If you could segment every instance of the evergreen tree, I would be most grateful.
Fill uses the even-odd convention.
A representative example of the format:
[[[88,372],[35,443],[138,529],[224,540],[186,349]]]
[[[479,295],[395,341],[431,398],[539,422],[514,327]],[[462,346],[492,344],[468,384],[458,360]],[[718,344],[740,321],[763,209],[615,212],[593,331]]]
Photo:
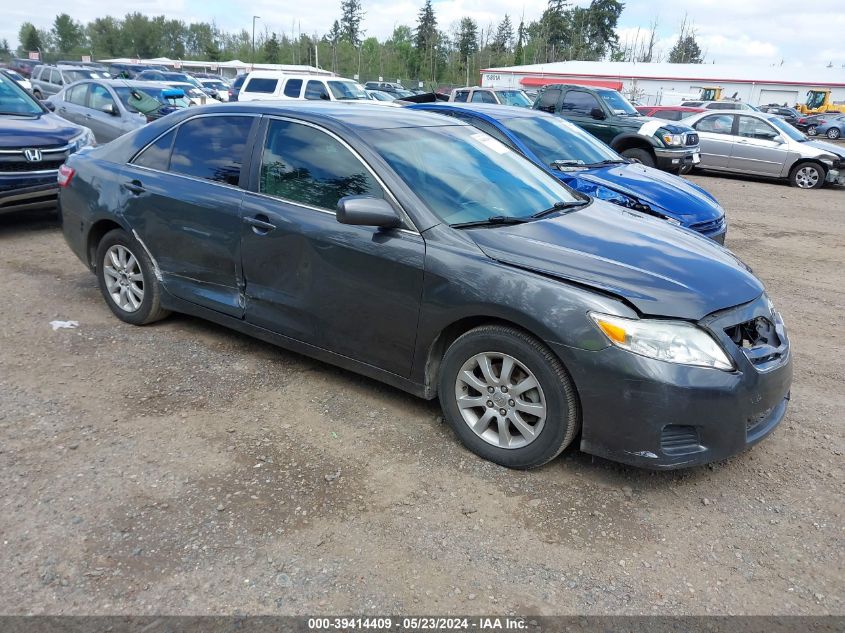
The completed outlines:
[[[363,34],[360,28],[360,24],[363,18],[363,12],[361,0],[342,0],[341,5],[342,13],[340,21],[341,39],[357,46],[361,43],[361,38]]]
[[[19,29],[19,38],[20,46],[18,50],[19,55],[23,57],[27,56],[28,52],[42,50],[44,46],[41,36],[33,24],[29,22],[24,22]]]
[[[416,62],[414,72],[433,78],[435,63],[435,51],[438,41],[437,21],[432,6],[432,0],[426,0],[418,15],[418,20],[414,42],[416,53]]]
[[[506,14],[498,27],[496,34],[494,38],[492,47],[495,52],[502,53],[509,51],[513,40],[513,28],[508,14]]]
[[[461,18],[458,36],[458,48],[461,63],[466,63],[469,57],[477,52],[479,48],[478,43],[478,30],[477,23],[470,17]]]
[[[692,63],[699,64],[703,63],[703,57],[702,52],[696,40],[696,33],[694,27],[688,23],[686,15],[681,24],[678,40],[669,53],[668,62],[673,63]]]
[[[280,44],[275,32],[273,32],[270,37],[265,40],[262,47],[262,52],[265,63],[278,64],[280,61]]]
[[[524,20],[521,19],[517,32],[517,40],[514,51],[514,65],[524,65],[524,41],[526,33],[525,31]]]
[[[55,16],[52,33],[58,52],[63,53],[69,53],[83,44],[84,40],[84,32],[81,24],[76,22],[66,13]]]

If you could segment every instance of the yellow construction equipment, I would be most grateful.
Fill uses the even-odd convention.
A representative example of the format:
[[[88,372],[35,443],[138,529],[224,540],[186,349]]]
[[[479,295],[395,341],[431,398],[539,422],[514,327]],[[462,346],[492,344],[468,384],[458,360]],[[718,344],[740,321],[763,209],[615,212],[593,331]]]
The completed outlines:
[[[829,112],[845,112],[845,103],[833,103],[831,96],[831,90],[826,88],[820,89],[812,89],[807,92],[807,101],[803,104],[796,104],[795,108],[803,114],[813,114]]]
[[[719,86],[703,86],[699,96],[699,100],[706,101],[718,101],[722,99],[722,94],[723,88]]]

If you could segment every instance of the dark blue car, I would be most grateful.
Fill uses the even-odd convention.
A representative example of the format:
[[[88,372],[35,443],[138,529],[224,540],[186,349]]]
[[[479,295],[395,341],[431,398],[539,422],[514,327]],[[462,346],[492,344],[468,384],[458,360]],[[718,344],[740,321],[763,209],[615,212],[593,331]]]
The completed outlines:
[[[585,194],[663,218],[670,222],[696,231],[720,243],[724,243],[727,227],[724,211],[712,195],[696,185],[669,173],[626,160],[605,144],[568,121],[543,112],[498,105],[432,103],[409,106],[454,117],[469,123],[524,155],[572,188]]]
[[[94,136],[88,128],[71,123],[53,114],[7,76],[0,74],[0,213],[32,209],[55,207],[58,191],[57,177],[59,168],[68,156],[83,147],[94,143]]]

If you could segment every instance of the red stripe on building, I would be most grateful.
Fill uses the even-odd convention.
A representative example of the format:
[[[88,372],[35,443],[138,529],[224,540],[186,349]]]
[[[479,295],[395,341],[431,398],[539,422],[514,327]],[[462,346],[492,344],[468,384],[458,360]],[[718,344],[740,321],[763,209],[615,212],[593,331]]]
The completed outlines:
[[[619,81],[587,80],[588,79],[568,79],[566,83],[586,86],[607,88],[619,91],[623,89],[623,83]],[[525,77],[520,80],[521,85],[528,87],[540,87],[552,84],[561,83],[560,79],[552,77]]]

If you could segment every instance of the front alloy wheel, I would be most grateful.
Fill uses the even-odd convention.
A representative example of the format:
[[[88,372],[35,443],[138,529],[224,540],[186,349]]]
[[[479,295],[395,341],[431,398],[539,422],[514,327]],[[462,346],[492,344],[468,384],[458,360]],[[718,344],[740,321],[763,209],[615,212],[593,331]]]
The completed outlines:
[[[486,459],[510,468],[533,468],[550,461],[572,442],[580,426],[580,407],[574,384],[559,358],[543,343],[520,329],[507,325],[491,324],[475,328],[458,337],[445,352],[441,365],[438,382],[438,391],[445,418],[466,447]]]
[[[807,130],[807,134],[810,136],[816,136],[817,132],[816,127],[815,125],[810,125]]]
[[[794,168],[791,174],[791,181],[794,186],[803,189],[814,189],[823,186],[825,176],[824,172],[820,166],[814,163],[801,163]]]
[[[841,131],[837,128],[830,128],[827,132],[827,136],[828,138],[833,140],[838,139],[841,135]]]
[[[524,365],[512,356],[498,352],[484,352],[471,357],[461,368],[455,386],[456,401],[464,421],[475,434],[492,445],[507,449],[521,448],[531,443],[539,436],[545,422],[547,409],[543,391],[535,375]]]

